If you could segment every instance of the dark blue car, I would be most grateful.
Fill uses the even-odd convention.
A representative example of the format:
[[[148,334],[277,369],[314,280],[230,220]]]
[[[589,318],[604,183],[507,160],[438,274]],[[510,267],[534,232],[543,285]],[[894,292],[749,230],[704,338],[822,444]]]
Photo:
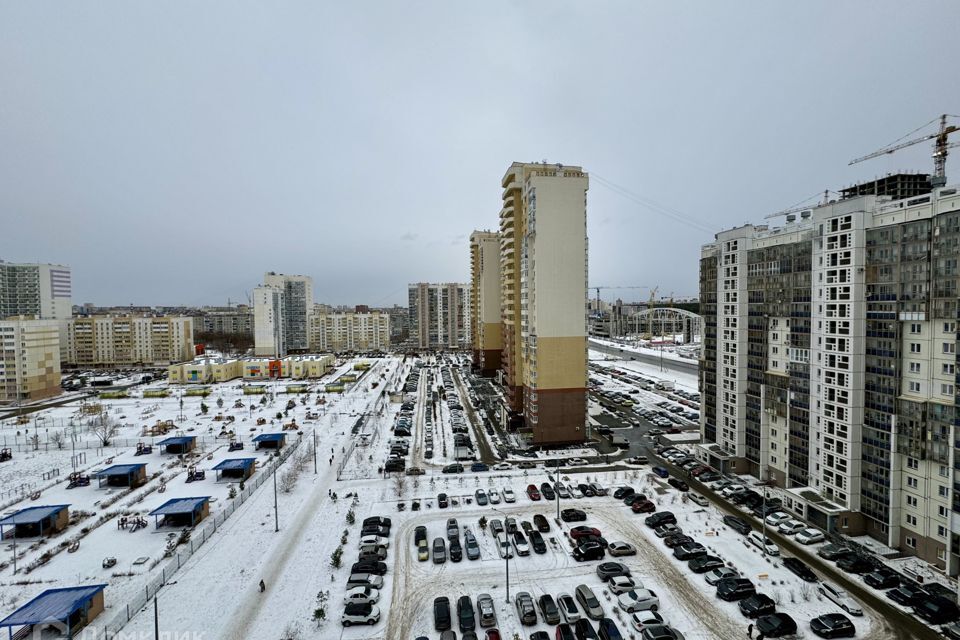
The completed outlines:
[[[477,462],[472,464],[470,468],[472,472],[479,472],[488,471],[489,469],[488,465],[481,462]]]

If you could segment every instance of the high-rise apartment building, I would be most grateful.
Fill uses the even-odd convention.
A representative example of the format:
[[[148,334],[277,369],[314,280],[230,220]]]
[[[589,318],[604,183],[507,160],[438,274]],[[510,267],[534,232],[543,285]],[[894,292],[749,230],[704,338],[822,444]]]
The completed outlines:
[[[20,316],[0,320],[0,403],[7,404],[32,401],[60,394],[61,389],[60,334],[60,322],[53,320],[42,320]]]
[[[471,267],[470,304],[470,328],[474,367],[484,376],[492,377],[500,367],[503,344],[503,335],[501,317],[500,238],[498,232],[476,231],[470,237]]]
[[[953,463],[958,421],[957,325],[960,246],[960,197],[954,186],[895,200],[879,183],[849,190],[850,197],[789,216],[781,227],[748,225],[716,234],[716,241],[703,247],[700,264],[701,311],[706,326],[700,371],[702,444],[699,458],[721,469],[751,474],[785,488],[785,507],[824,529],[854,535],[866,533],[887,545],[917,555],[956,576],[960,567],[960,531],[952,531],[951,520],[960,517],[960,476]]]
[[[67,319],[71,317],[72,305],[71,271],[69,266],[49,264],[20,264],[0,261],[0,319],[18,315],[31,316],[38,319]]]
[[[253,311],[251,307],[242,306],[235,308],[218,308],[212,309],[204,308],[200,317],[201,326],[196,327],[204,332],[231,335],[252,335],[254,331]]]
[[[264,278],[264,285],[274,287],[283,291],[283,327],[285,348],[289,352],[302,352],[309,350],[309,317],[314,308],[313,281],[310,276],[277,274],[269,271]]]
[[[317,352],[341,352],[379,350],[388,349],[390,345],[390,315],[379,311],[362,313],[347,312],[335,313],[313,313],[310,319],[310,350]]]
[[[469,346],[470,309],[468,291],[469,287],[461,283],[418,283],[408,285],[408,306],[410,335],[419,349],[452,349],[465,348]]]
[[[263,356],[284,357],[287,352],[285,340],[284,321],[284,292],[281,288],[270,286],[260,286],[253,289],[252,298],[254,313],[254,355]]]
[[[513,163],[502,179],[502,208],[500,214],[500,258],[503,337],[502,368],[507,401],[503,415],[506,425],[521,422],[531,430],[534,444],[557,444],[583,441],[587,435],[587,273],[586,196],[589,176],[579,167],[556,164]]]
[[[110,367],[149,364],[166,364],[191,360],[194,356],[193,331],[193,318],[182,316],[145,317],[131,316],[94,316],[74,318],[68,321],[67,357],[66,364],[79,367]]]

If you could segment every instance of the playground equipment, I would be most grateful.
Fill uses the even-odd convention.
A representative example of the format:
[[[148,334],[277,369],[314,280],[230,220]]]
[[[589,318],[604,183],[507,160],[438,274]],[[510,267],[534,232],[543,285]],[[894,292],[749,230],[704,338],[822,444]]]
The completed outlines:
[[[188,483],[196,481],[200,481],[205,479],[205,470],[200,470],[193,466],[189,466],[188,469],[186,481]]]
[[[139,441],[136,446],[135,456],[146,455],[152,453],[152,445],[145,444]]]
[[[4,448],[0,450],[0,462],[7,461],[12,459],[12,452],[10,448]]]
[[[231,452],[241,450],[244,448],[244,444],[241,442],[230,442],[228,447],[228,451]]]
[[[68,484],[67,489],[72,489],[78,487],[90,486],[90,479],[89,475],[86,475],[79,472],[73,472],[68,477]]]

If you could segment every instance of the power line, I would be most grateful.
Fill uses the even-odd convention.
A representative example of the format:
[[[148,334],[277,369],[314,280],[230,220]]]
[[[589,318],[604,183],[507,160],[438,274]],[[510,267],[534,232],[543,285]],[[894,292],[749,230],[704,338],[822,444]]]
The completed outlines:
[[[637,194],[622,186],[591,171],[590,177],[602,186],[631,201],[662,216],[707,233],[714,233],[713,228],[685,214],[651,199]]]

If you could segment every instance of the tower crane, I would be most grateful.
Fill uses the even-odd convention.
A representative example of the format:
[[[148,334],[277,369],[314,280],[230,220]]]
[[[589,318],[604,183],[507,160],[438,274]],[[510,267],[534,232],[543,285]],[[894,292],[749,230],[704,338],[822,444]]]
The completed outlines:
[[[947,143],[949,134],[960,131],[960,127],[947,124],[947,119],[960,117],[947,114],[942,114],[939,119],[940,125],[938,132],[929,134],[903,142],[898,142],[861,157],[851,160],[847,165],[851,165],[887,154],[891,154],[901,149],[930,140],[934,140],[934,150],[932,156],[934,160],[934,177],[932,181],[935,186],[942,186],[946,183],[945,166],[949,148],[960,146],[960,142]]]

